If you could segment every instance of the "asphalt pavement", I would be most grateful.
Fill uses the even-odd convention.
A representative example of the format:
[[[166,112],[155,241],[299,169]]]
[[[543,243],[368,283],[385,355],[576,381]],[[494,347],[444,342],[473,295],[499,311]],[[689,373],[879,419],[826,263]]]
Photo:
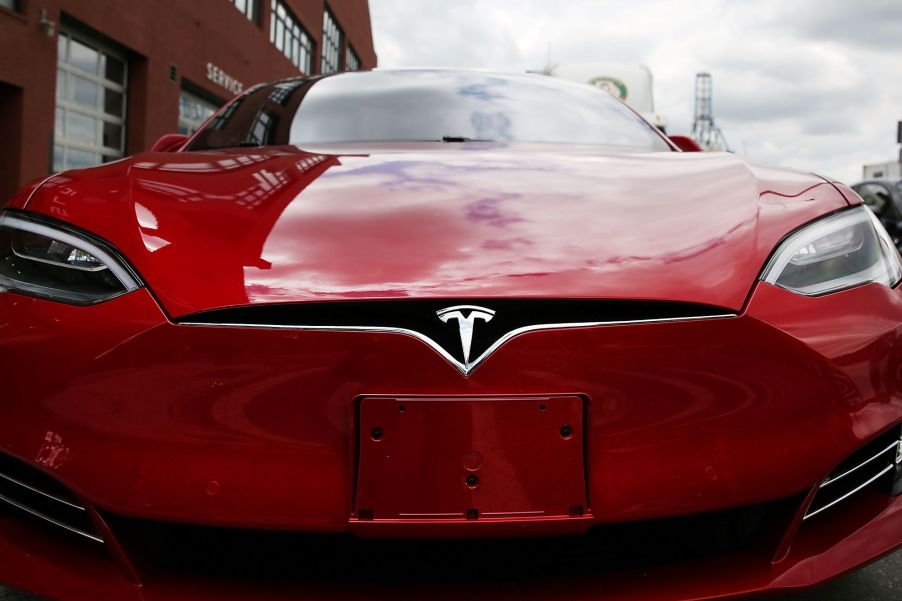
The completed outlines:
[[[899,601],[902,597],[902,549],[893,554],[871,565],[814,589],[806,592],[775,597],[765,597],[770,601]],[[15,592],[0,586],[0,601],[39,601],[33,596]]]

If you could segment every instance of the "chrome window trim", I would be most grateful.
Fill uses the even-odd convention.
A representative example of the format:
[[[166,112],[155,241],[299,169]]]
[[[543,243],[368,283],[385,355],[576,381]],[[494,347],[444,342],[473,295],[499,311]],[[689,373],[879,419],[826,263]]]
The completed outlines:
[[[349,326],[331,325],[327,326],[307,325],[256,324],[226,323],[178,322],[179,326],[219,328],[220,327],[273,330],[352,332],[387,333],[403,334],[418,339],[436,352],[465,376],[470,375],[475,368],[504,344],[515,337],[531,332],[560,329],[573,329],[623,325],[665,323],[733,318],[738,316],[733,313],[683,317],[647,319],[566,323],[535,324],[514,329],[501,336],[478,357],[470,362],[462,363],[456,359],[437,343],[427,336],[417,331],[404,328],[380,326]]]

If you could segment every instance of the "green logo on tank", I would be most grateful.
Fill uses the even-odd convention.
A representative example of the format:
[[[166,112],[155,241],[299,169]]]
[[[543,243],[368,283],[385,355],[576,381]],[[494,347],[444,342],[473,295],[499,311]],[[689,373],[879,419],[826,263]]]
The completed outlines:
[[[628,90],[625,84],[617,78],[605,76],[593,77],[588,82],[589,84],[595,86],[604,90],[610,94],[624,101],[628,98]]]

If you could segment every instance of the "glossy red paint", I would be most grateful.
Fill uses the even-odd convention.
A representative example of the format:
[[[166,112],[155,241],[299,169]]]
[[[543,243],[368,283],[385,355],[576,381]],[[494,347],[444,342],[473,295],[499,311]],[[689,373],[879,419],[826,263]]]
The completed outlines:
[[[678,135],[672,135],[667,138],[682,151],[685,152],[700,152],[704,150],[694,139],[688,136]]]
[[[555,146],[498,148],[494,145],[466,144],[453,147],[421,144],[414,147],[321,149],[316,154],[283,147],[256,152],[147,154],[91,171],[65,173],[46,183],[27,205],[29,210],[66,220],[105,238],[125,254],[149,282],[172,317],[219,307],[256,303],[357,298],[448,297],[639,298],[696,302],[739,310],[768,255],[789,230],[847,203],[827,181],[810,175],[752,167],[727,153],[643,153]],[[772,180],[756,180],[757,170]],[[762,181],[773,185],[760,191]]]
[[[149,154],[88,171],[62,174],[14,199],[13,205],[73,223],[108,239],[134,263],[150,287],[95,306],[81,308],[0,292],[1,450],[50,473],[109,521],[109,534],[120,537],[115,519],[125,517],[223,527],[356,534],[374,537],[441,536],[467,538],[569,534],[591,527],[715,511],[804,496],[849,454],[902,420],[902,291],[873,284],[813,299],[755,281],[770,252],[791,229],[858,200],[822,178],[745,164],[728,155],[464,146],[343,150]],[[453,598],[690,599],[808,586],[884,554],[902,543],[902,499],[867,491],[843,509],[793,527],[791,515],[775,533],[774,549],[619,570],[608,567],[569,578],[490,582],[481,587],[413,582],[377,587],[329,582],[268,582],[180,573],[140,563],[126,544],[114,557],[12,515],[0,515],[0,580],[61,599],[311,598]],[[733,310],[737,316],[716,319],[545,330],[515,336],[466,378],[422,341],[400,333],[278,330],[179,325],[170,317],[227,305],[328,299],[418,297],[457,299],[475,297],[653,298],[705,303]],[[434,519],[417,531],[401,515],[415,487],[379,490],[392,462],[361,448],[377,420],[395,412],[401,401],[421,403],[422,437],[443,423],[482,423],[460,460],[463,471],[477,463],[468,453],[491,443],[522,459],[490,466],[523,503],[548,513],[540,517],[507,516],[490,520]],[[532,449],[504,437],[499,429],[527,419],[510,408],[492,418],[479,403],[535,403],[539,399],[570,399],[555,411],[574,423],[582,452]],[[392,450],[409,471],[450,462],[468,436],[461,429],[444,441],[409,440]],[[447,490],[417,491],[416,510],[443,511]],[[533,486],[538,474],[562,477],[559,490]],[[573,467],[582,462],[584,498],[576,500]],[[563,515],[563,508],[581,503],[583,516]],[[460,413],[440,408],[451,397],[461,404]],[[375,508],[374,521],[357,510]]]
[[[623,521],[706,511],[794,495],[807,489],[886,424],[902,421],[898,366],[902,294],[875,284],[821,298],[809,298],[760,284],[746,312],[740,317],[694,322],[632,325],[535,332],[513,338],[466,379],[424,343],[399,333],[309,332],[180,326],[168,323],[144,290],[88,309],[0,294],[1,351],[10,373],[30,373],[33,377],[11,379],[5,392],[0,437],[6,450],[24,459],[34,458],[51,431],[66,449],[65,460],[47,467],[91,503],[119,514],[213,524],[341,531],[347,529],[355,464],[353,457],[356,400],[366,395],[537,395],[575,393],[588,398],[585,416],[591,511],[598,522]],[[212,480],[221,486],[216,497],[204,492]],[[310,481],[317,482],[316,495],[308,494]]]
[[[149,151],[155,153],[164,152],[173,152],[182,148],[188,140],[188,135],[173,133],[171,134],[166,134],[157,139],[151,147]]]

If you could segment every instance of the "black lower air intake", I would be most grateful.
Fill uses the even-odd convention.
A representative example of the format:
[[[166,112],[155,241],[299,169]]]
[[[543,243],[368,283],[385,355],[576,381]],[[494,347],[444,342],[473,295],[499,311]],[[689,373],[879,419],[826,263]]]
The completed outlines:
[[[49,475],[19,460],[0,453],[0,506],[5,506],[24,515],[66,531],[97,542],[104,542],[101,535],[83,504],[65,487]]]
[[[902,428],[896,427],[863,447],[838,466],[821,484],[805,516],[808,519],[829,509],[859,492],[872,487],[877,487],[893,495],[902,494]]]

